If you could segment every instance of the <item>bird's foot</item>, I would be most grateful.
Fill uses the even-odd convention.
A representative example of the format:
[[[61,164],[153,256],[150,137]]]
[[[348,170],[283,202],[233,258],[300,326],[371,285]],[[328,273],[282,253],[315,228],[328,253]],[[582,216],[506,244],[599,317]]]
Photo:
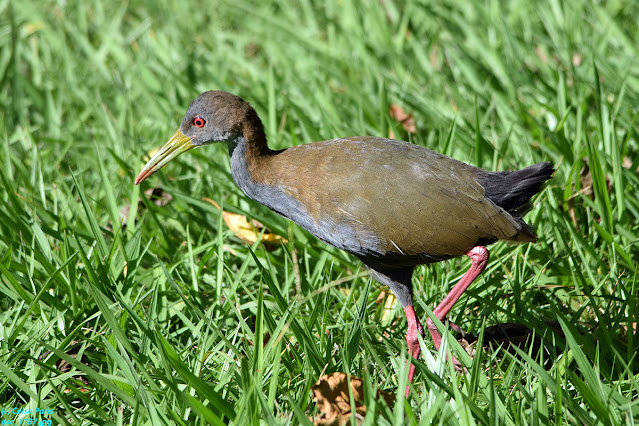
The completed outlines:
[[[430,317],[427,321],[427,327],[437,350],[441,347],[442,336],[439,332]],[[455,369],[460,372],[464,370],[464,368],[460,361],[454,356],[450,355],[451,360]],[[459,327],[453,323],[448,323],[454,330],[460,333],[463,332],[460,327]]]

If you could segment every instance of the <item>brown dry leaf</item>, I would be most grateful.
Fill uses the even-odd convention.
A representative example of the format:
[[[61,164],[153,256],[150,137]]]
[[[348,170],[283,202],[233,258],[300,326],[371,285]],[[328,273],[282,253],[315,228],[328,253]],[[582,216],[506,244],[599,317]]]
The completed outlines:
[[[438,63],[439,61],[439,50],[437,46],[433,45],[431,48],[429,56],[429,60],[431,67],[435,69],[439,69]]]
[[[542,64],[547,64],[548,62],[548,56],[545,50],[542,46],[538,46],[536,47],[535,48],[535,52]]]
[[[349,385],[355,401],[356,419],[360,424],[366,413],[366,408],[363,404],[364,397],[363,392],[363,379],[352,376],[349,383],[347,373],[339,372],[321,376],[317,383],[313,386],[312,391],[314,395],[313,400],[318,408],[318,416],[313,419],[313,424],[325,426],[331,425],[344,425],[349,423],[352,415],[349,390]],[[378,399],[383,398],[389,407],[394,403],[394,395],[382,391],[378,391]]]
[[[631,333],[636,336],[639,331],[639,323],[635,322],[632,322],[630,328],[624,323],[620,323],[621,333],[621,337],[622,339],[627,338],[629,333]]]
[[[571,58],[573,66],[577,67],[581,65],[583,60],[582,56],[578,53],[573,53],[572,58]]]
[[[414,119],[412,113],[407,113],[403,110],[401,106],[395,104],[391,104],[389,108],[389,115],[394,119],[400,122],[403,128],[409,133],[416,133],[416,124]]]
[[[223,219],[229,229],[239,238],[247,244],[254,244],[261,235],[261,241],[265,248],[270,251],[277,249],[283,243],[287,243],[287,240],[281,236],[273,233],[257,220],[253,220],[249,223],[246,217],[242,215],[222,210]],[[219,209],[221,208],[216,202],[208,198],[202,200],[209,202]],[[261,234],[263,229],[265,233]]]
[[[260,46],[256,43],[251,42],[246,45],[245,52],[245,54],[247,58],[251,58],[256,57],[260,50]]]
[[[630,170],[633,165],[633,161],[627,156],[624,156],[622,164],[622,168],[623,167],[626,169]],[[639,174],[639,165],[635,171],[635,173]]]
[[[163,207],[173,201],[173,197],[170,193],[165,191],[159,187],[147,189],[144,193],[149,197],[152,202],[158,206]]]
[[[172,195],[159,187],[158,187],[148,189],[144,192],[149,199],[155,204],[161,207],[163,207],[173,201]],[[127,204],[120,209],[120,225],[124,228],[129,217],[131,204]],[[144,203],[140,202],[137,204],[138,214],[145,208]],[[106,227],[108,230],[113,231],[113,225],[110,221]]]
[[[581,189],[577,192],[573,191],[573,195],[568,199],[567,208],[572,221],[576,229],[579,230],[579,226],[575,210],[575,199],[581,194],[594,200],[594,194],[592,178],[591,172],[589,168],[588,159],[584,158],[583,160],[584,164],[579,174],[579,178]],[[604,176],[607,186],[608,192],[612,192],[612,182],[608,175]],[[574,190],[574,183],[573,188]]]
[[[158,206],[163,207],[167,205],[174,200],[170,193],[165,191],[159,187],[147,189],[144,193],[152,202]],[[120,214],[124,222],[128,219],[129,214],[131,205],[129,203],[120,209]],[[145,207],[143,203],[138,203],[138,213],[140,213]]]
[[[587,162],[586,165],[581,169],[580,174],[580,180],[581,188],[580,192],[589,197],[592,198],[594,194],[592,182],[592,176]]]
[[[72,382],[81,393],[87,393],[92,391],[88,388],[81,385],[83,384],[88,386],[92,383],[85,375],[80,372],[72,376],[73,381]],[[80,350],[82,347],[82,342],[77,340],[70,341],[70,346],[65,353],[70,357],[77,360]],[[58,358],[55,363],[55,367],[62,373],[69,373],[72,369],[72,365],[67,361],[61,358]],[[89,352],[89,348],[84,348],[83,354],[81,357],[80,362],[86,365],[90,365],[90,361],[86,354]],[[48,351],[39,357],[42,361],[52,353],[52,352]],[[69,394],[73,392],[73,390],[69,388],[63,388],[63,394]]]

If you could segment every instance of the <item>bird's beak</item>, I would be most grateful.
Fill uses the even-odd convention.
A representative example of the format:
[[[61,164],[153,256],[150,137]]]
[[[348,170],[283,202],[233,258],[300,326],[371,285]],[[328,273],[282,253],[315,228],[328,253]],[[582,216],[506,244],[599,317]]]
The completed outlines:
[[[169,162],[183,153],[197,146],[192,143],[191,138],[183,134],[179,128],[168,142],[163,146],[159,150],[148,162],[140,172],[135,180],[135,184],[137,185],[151,175],[163,167]]]

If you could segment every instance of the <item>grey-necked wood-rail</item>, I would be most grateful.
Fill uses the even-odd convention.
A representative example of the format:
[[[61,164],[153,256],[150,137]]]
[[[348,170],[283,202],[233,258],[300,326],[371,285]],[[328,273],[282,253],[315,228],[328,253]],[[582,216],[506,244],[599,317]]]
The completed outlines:
[[[306,144],[277,151],[269,149],[261,120],[252,107],[239,97],[222,91],[207,91],[191,103],[180,127],[169,141],[150,159],[134,181],[138,184],[179,155],[191,149],[218,142],[226,143],[229,149],[232,177],[246,195],[299,225],[323,241],[358,257],[371,271],[376,280],[390,287],[403,307],[407,318],[407,338],[409,353],[416,359],[420,352],[418,333],[423,334],[423,328],[414,311],[411,278],[416,265],[432,263],[463,255],[469,256],[472,262],[470,268],[433,312],[443,322],[456,301],[485,268],[490,256],[486,246],[499,240],[518,242],[535,242],[537,237],[521,217],[530,206],[531,197],[538,193],[554,171],[551,163],[541,163],[516,171],[489,172],[413,144],[377,137],[349,137]],[[441,335],[429,318],[427,326],[437,349],[441,342]],[[411,363],[408,379],[412,382],[415,366]]]

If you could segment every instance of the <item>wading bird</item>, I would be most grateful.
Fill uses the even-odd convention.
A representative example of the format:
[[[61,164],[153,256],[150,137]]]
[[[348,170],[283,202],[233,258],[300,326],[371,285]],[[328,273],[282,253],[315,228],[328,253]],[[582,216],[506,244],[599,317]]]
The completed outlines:
[[[137,185],[179,155],[193,148],[219,142],[228,145],[233,180],[246,195],[299,225],[323,241],[358,257],[372,272],[374,278],[391,289],[403,307],[407,320],[407,341],[410,355],[416,359],[420,353],[418,334],[423,334],[423,328],[414,311],[411,278],[416,265],[433,263],[463,255],[470,256],[471,267],[433,312],[442,323],[455,302],[485,268],[489,258],[488,245],[500,240],[525,243],[537,241],[534,232],[521,218],[530,206],[530,201],[554,172],[551,163],[541,163],[516,171],[491,172],[464,163],[414,144],[377,137],[349,137],[306,144],[276,151],[268,147],[262,123],[253,108],[239,97],[223,91],[207,91],[191,103],[180,127],[173,136],[147,163],[134,181]],[[442,336],[429,318],[425,323],[438,350]],[[408,379],[412,383],[415,367],[411,362]]]

